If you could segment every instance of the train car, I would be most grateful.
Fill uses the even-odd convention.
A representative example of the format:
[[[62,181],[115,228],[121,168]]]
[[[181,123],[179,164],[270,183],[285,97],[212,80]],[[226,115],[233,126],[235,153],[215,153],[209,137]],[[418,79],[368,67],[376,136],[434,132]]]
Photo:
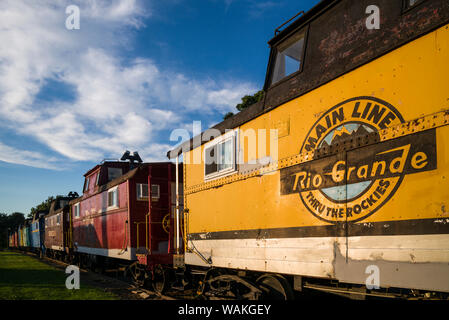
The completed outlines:
[[[21,226],[19,226],[17,230],[17,248],[20,248],[22,243],[22,235]]]
[[[31,246],[31,219],[26,219],[23,224],[19,227],[19,236],[18,234],[19,240],[18,247],[23,250],[27,250],[32,247]]]
[[[133,277],[149,276],[156,266],[165,265],[171,265],[175,253],[176,235],[173,231],[173,215],[175,196],[174,188],[176,173],[174,164],[170,162],[158,163],[135,163],[124,156],[125,161],[104,161],[90,170],[85,175],[85,181],[82,196],[70,202],[72,223],[73,227],[72,240],[74,253],[82,264],[92,267],[110,268],[114,266],[127,266]]]
[[[40,211],[35,213],[30,225],[30,233],[31,237],[30,241],[31,249],[32,251],[41,255],[44,251],[45,229],[45,215],[48,214],[48,211]]]
[[[9,247],[10,248],[14,248],[14,249],[18,247],[18,232],[17,230],[13,230],[11,234],[10,232],[9,239],[8,243]]]
[[[216,292],[228,292],[230,282],[245,284],[250,296],[278,294],[285,298],[291,297],[293,290],[317,290],[353,296],[428,297],[447,297],[449,286],[449,3],[445,0],[404,1],[400,0],[326,0],[275,31],[275,36],[269,42],[271,50],[262,100],[169,152],[169,159],[183,157],[184,165],[185,264],[190,267],[220,270],[208,280]],[[199,156],[201,163],[194,162]]]
[[[49,213],[43,217],[45,226],[44,230],[44,247],[42,248],[46,256],[68,261],[70,254],[69,235],[71,230],[70,221],[70,211],[69,202],[74,198],[69,196],[57,196],[55,200],[51,202]]]

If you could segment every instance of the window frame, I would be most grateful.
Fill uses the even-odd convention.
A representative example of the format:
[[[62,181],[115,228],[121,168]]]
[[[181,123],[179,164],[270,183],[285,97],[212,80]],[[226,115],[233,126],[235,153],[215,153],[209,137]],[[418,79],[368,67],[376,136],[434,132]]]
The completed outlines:
[[[272,48],[269,60],[268,73],[266,81],[266,85],[264,89],[267,90],[282,84],[283,83],[296,76],[304,71],[305,58],[306,54],[309,35],[309,24],[305,24],[307,25],[302,25],[297,28],[291,32],[280,41],[274,46]],[[272,83],[274,73],[274,69],[276,65],[276,59],[278,51],[279,46],[297,33],[301,33],[302,31],[304,34],[304,44],[302,49],[301,58],[301,64],[299,70],[290,74],[286,76],[274,83]]]
[[[74,216],[75,218],[79,218],[80,216],[80,203],[75,203],[73,207],[74,207]]]
[[[160,197],[160,185],[158,184],[151,184],[151,191],[149,188],[149,191],[151,195],[151,200],[154,201],[159,201]],[[157,187],[158,191],[157,190],[157,195],[156,197],[152,191],[152,189],[153,187]]]
[[[83,192],[85,192],[89,190],[90,178],[91,177],[86,177],[85,182],[85,184]]]
[[[238,171],[237,164],[237,159],[239,159],[239,129],[235,129],[229,131],[222,135],[205,144],[203,150],[203,165],[204,181],[209,181],[226,176],[230,175]],[[222,170],[218,170],[219,166],[218,160],[220,155],[220,146],[230,139],[234,140],[233,154],[232,161],[232,165],[228,168]],[[206,175],[206,150],[216,146],[217,144],[217,171]]]
[[[147,187],[148,188],[148,183],[136,183],[136,197],[138,201],[148,201],[149,197],[150,196],[138,196],[142,194],[142,187],[140,186],[146,185]],[[154,192],[151,192],[149,188],[148,191],[151,196],[152,201],[158,201],[160,198],[160,185],[158,184],[151,184],[151,187],[157,187],[157,194],[155,197]]]
[[[107,202],[108,200],[107,206],[107,210],[109,210],[119,208],[119,195],[118,186],[111,188],[107,190]],[[116,201],[113,202],[116,202],[111,205],[109,203],[109,194],[111,193],[115,193],[116,195]]]
[[[419,6],[427,0],[417,0],[417,3],[411,6],[408,5],[409,0],[402,0],[402,14],[404,14],[414,9]]]
[[[138,201],[147,201],[148,199],[148,195],[146,196],[142,196],[143,192],[142,191],[142,186],[146,185],[148,189],[148,183],[136,183],[136,196]]]
[[[108,178],[107,176],[108,182],[109,182],[114,180],[122,176],[123,174],[123,168],[119,167],[121,168],[113,167],[107,167],[107,172]],[[112,179],[110,177],[110,170],[118,170],[116,171],[120,170],[120,175]]]

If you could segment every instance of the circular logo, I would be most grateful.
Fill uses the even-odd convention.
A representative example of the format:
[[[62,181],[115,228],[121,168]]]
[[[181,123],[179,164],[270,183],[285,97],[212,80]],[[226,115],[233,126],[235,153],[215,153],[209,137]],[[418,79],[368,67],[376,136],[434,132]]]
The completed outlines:
[[[320,116],[307,135],[301,147],[301,152],[312,151],[323,148],[338,148],[346,143],[350,143],[352,147],[349,151],[342,151],[336,154],[304,163],[293,174],[292,189],[299,193],[300,197],[305,206],[313,215],[322,220],[333,223],[344,222],[357,222],[371,215],[383,205],[396,191],[402,181],[411,144],[396,145],[380,142],[356,145],[368,137],[377,137],[376,141],[380,141],[379,131],[404,122],[403,117],[393,106],[386,102],[374,97],[357,97],[345,101],[335,106]]]

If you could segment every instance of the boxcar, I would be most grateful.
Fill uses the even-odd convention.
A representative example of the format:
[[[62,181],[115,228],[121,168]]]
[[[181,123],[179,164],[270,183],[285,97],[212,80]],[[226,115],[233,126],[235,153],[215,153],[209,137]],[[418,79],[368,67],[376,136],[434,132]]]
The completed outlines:
[[[240,278],[255,276],[261,287],[281,288],[285,297],[292,287],[297,290],[311,289],[363,295],[415,295],[426,297],[449,292],[449,24],[449,1],[443,0],[406,1],[398,0],[379,0],[374,2],[366,0],[323,1],[275,34],[269,42],[271,50],[262,100],[198,137],[201,143],[194,145],[195,138],[168,153],[171,159],[183,154],[186,234],[185,263],[189,265],[220,268],[223,273],[240,270]],[[193,162],[198,154],[202,159],[201,164]],[[378,26],[372,23],[379,17]]]

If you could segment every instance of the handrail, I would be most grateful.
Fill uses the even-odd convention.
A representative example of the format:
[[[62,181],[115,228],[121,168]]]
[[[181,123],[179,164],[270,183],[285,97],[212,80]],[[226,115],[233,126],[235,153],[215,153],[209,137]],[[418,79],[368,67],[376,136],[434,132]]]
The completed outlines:
[[[287,21],[285,22],[277,28],[276,27],[274,34],[275,32],[275,36],[281,32],[281,30],[280,29],[287,24],[297,17],[301,14],[304,14],[304,11],[301,11],[299,12],[294,16]]]

